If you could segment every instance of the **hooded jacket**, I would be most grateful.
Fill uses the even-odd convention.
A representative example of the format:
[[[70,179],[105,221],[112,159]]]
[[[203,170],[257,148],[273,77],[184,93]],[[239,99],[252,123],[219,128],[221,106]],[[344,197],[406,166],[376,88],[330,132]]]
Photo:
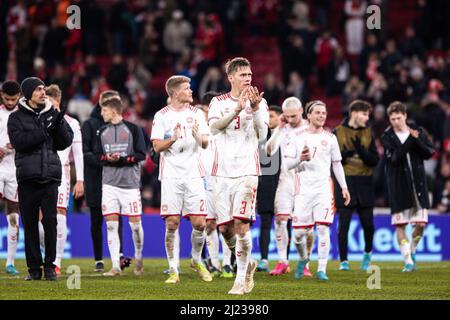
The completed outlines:
[[[18,109],[10,115],[7,126],[9,138],[12,145],[16,151],[15,157],[16,175],[18,183],[26,181],[32,181],[40,183],[44,183],[52,181],[61,181],[62,170],[60,161],[57,151],[63,150],[71,145],[73,140],[73,131],[63,117],[51,131],[46,129],[44,123],[45,116],[57,112],[48,100],[44,108],[39,111],[32,109],[27,103],[26,98],[21,98],[18,105]]]

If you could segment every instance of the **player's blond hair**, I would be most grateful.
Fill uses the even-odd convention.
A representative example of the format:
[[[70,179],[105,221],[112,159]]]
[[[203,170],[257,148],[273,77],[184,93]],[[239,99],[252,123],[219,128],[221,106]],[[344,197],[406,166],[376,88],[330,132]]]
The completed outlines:
[[[60,88],[57,84],[52,84],[49,86],[45,87],[45,91],[46,95],[55,99],[60,99],[62,96],[62,92]]]
[[[302,108],[302,104],[300,100],[296,97],[292,96],[293,97],[289,97],[284,100],[282,106],[282,110],[285,111],[289,109],[301,110]]]
[[[117,97],[110,97],[112,98],[108,99],[102,103],[101,107],[110,108],[116,111],[117,113],[117,114],[121,115],[123,111],[123,105],[121,100]]]
[[[177,75],[173,75],[175,76],[171,76],[166,82],[165,87],[167,93],[169,97],[173,96],[174,92],[178,89],[181,84],[190,82],[190,78],[189,78],[185,76]]]
[[[319,100],[314,100],[309,102],[308,102],[305,107],[306,114],[308,114],[312,112],[314,107],[317,106],[324,106],[326,109],[326,105],[323,101]]]
[[[115,98],[121,100],[119,92],[114,90],[106,90],[102,92],[101,91],[99,98],[99,102],[100,106],[103,106],[104,103],[109,100]]]
[[[225,71],[227,75],[230,75],[237,71],[239,68],[244,67],[251,67],[251,65],[248,59],[241,57],[237,57],[227,61],[225,65]]]

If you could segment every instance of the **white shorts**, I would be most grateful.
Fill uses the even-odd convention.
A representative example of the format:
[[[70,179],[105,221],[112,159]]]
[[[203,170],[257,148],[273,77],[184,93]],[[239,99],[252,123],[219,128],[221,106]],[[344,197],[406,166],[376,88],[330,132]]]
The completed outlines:
[[[0,198],[4,198],[10,201],[14,202],[18,202],[18,187],[16,177],[16,171],[14,170],[10,172],[0,172]]]
[[[274,206],[276,216],[287,216],[291,219],[294,208],[295,198],[294,190],[295,191],[294,185],[297,178],[292,177],[292,178],[287,177],[279,180],[279,182],[276,190]]]
[[[102,185],[102,210],[103,216],[113,215],[136,216],[141,216],[142,212],[141,194],[139,189],[128,189],[116,187],[109,185]]]
[[[233,221],[233,219],[238,219],[246,221],[255,221],[255,205],[258,182],[258,176],[244,176],[235,178],[216,177],[216,184],[214,190],[214,201],[217,214],[217,224],[220,225]]]
[[[177,216],[181,215],[186,218],[192,215],[195,216],[207,216],[207,208],[204,182],[202,178],[182,178],[178,179],[172,178],[165,178],[161,180],[161,217],[172,216]]]
[[[421,223],[428,223],[428,211],[427,209],[419,208],[421,209],[415,208],[416,209],[411,208],[398,213],[393,214],[392,217],[391,221],[392,225],[402,225],[410,223],[412,224]]]
[[[70,165],[64,165],[63,168],[61,183],[59,187],[58,188],[58,195],[57,208],[66,209],[67,209],[69,201],[70,193]]]
[[[206,189],[206,193],[207,213],[207,220],[216,220],[217,218],[217,213],[215,208],[213,190],[214,192],[214,187],[216,179],[216,177],[215,176],[211,176],[206,179],[207,180]]]
[[[331,225],[334,220],[335,210],[333,192],[324,192],[322,193],[300,194],[295,196],[295,207],[292,222],[293,228],[310,228],[317,224]]]

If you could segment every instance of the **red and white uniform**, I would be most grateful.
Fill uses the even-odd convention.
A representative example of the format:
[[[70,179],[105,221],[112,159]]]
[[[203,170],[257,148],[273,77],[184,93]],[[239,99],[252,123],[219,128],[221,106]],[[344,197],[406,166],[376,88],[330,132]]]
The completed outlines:
[[[173,130],[179,122],[181,126],[181,137],[168,149],[161,152],[159,178],[161,182],[161,215],[165,216],[182,214],[183,216],[194,215],[207,216],[206,204],[205,189],[202,177],[205,175],[205,169],[201,157],[201,148],[196,141],[192,134],[192,129],[195,123],[199,124],[199,135],[209,135],[209,129],[204,118],[203,112],[199,109],[186,104],[186,107],[180,111],[176,111],[169,106],[165,107],[156,113],[154,118],[151,136],[151,140],[157,139],[164,140],[173,135]]]
[[[7,146],[10,142],[7,130],[7,124],[9,117],[11,113],[17,110],[17,107],[12,110],[8,110],[4,105],[0,105],[0,147],[7,150],[7,153],[0,162],[0,198],[4,197],[5,198],[11,201],[18,202],[17,184],[16,173],[15,161],[14,159],[15,153],[14,149],[7,148]]]
[[[292,147],[286,152],[284,160],[288,162],[287,165],[292,168],[292,164],[296,164],[295,169],[299,178],[299,183],[296,187],[295,194],[295,205],[292,224],[294,228],[308,228],[318,224],[322,224],[331,225],[334,219],[335,207],[334,208],[333,184],[331,176],[331,168],[332,162],[340,162],[342,159],[336,136],[329,132],[324,130],[319,133],[312,133],[308,130],[306,130],[296,137]],[[311,161],[300,161],[300,156],[305,145],[310,149]]]
[[[279,180],[278,183],[275,196],[275,201],[274,206],[276,215],[282,215],[291,217],[294,209],[295,185],[299,183],[299,177],[295,173],[295,169],[288,169],[283,159],[287,149],[294,143],[295,138],[308,128],[308,124],[306,120],[299,126],[293,129],[289,124],[280,129],[280,148],[282,160],[281,164]]]
[[[204,181],[206,194],[207,212],[207,220],[217,220],[217,214],[215,209],[213,192],[215,184],[216,177],[211,175],[212,171],[216,146],[215,143],[214,136],[210,135],[209,138],[208,147],[201,150],[201,157],[205,168],[205,172]]]
[[[62,174],[61,183],[58,189],[58,199],[57,206],[58,208],[67,209],[69,199],[70,195],[71,179],[70,172],[70,158],[69,158],[71,151],[73,156],[75,164],[76,174],[76,181],[84,181],[84,165],[82,145],[82,138],[80,126],[79,122],[75,119],[67,115],[64,115],[64,118],[67,122],[71,128],[74,134],[72,145],[63,150],[57,152],[61,162],[62,168]]]
[[[263,99],[260,103],[258,112],[253,112],[248,101],[246,106],[226,128],[215,135],[216,147],[212,171],[212,175],[216,177],[214,192],[215,205],[218,217],[217,221],[219,225],[230,222],[235,218],[245,220],[252,220],[254,211],[258,178],[261,173],[259,157],[258,141],[267,138],[267,127],[269,116],[267,102]],[[229,93],[213,98],[210,105],[208,122],[210,126],[215,122],[234,112],[238,104],[238,100]]]

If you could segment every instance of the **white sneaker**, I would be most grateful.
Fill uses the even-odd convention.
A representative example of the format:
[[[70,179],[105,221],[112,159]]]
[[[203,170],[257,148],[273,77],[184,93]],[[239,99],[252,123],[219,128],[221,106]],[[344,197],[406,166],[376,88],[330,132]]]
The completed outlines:
[[[117,276],[121,275],[121,270],[118,268],[113,268],[111,269],[110,270],[110,271],[103,273],[103,276]]]
[[[245,293],[245,285],[244,283],[235,281],[233,286],[231,290],[227,293],[229,294],[238,295],[244,295]]]
[[[247,268],[247,270],[245,278],[245,293],[250,293],[254,287],[254,280],[253,278],[257,267],[257,263],[255,260],[251,259]]]

